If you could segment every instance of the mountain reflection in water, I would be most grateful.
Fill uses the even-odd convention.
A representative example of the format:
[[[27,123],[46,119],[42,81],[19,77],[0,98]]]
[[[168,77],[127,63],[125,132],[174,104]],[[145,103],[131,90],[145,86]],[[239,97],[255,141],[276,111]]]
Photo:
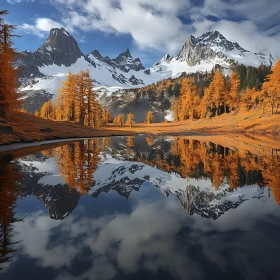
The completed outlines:
[[[0,253],[0,272],[5,279],[37,279],[43,275],[45,279],[276,279],[280,271],[277,260],[280,250],[276,237],[280,235],[280,163],[279,151],[273,148],[260,150],[249,146],[231,149],[209,141],[200,141],[186,137],[166,137],[138,136],[134,137],[118,137],[84,140],[66,144],[58,143],[41,151],[39,147],[26,151],[22,150],[0,156],[0,230],[1,234]]]

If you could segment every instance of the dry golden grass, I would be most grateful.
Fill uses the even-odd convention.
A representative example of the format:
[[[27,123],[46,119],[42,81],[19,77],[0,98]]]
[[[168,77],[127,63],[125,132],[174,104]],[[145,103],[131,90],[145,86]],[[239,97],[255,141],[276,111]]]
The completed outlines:
[[[87,127],[76,124],[69,122],[62,122],[47,120],[40,118],[36,117],[32,115],[19,112],[15,112],[10,115],[8,122],[7,120],[0,119],[0,125],[6,125],[14,127],[14,134],[0,134],[0,145],[13,143],[26,142],[30,142],[47,140],[62,139],[72,138],[91,137],[107,136],[124,135],[131,135],[136,134],[129,130],[108,130],[104,131],[102,128],[94,130],[90,129]],[[42,132],[39,130],[45,128],[51,128],[52,132]]]
[[[131,131],[138,133],[142,133],[159,135],[162,134],[177,135],[186,133],[193,134],[244,134],[244,133],[258,135],[263,135],[276,137],[280,137],[280,114],[271,115],[267,110],[264,114],[261,110],[253,109],[248,112],[242,111],[236,113],[226,114],[210,119],[203,119],[190,121],[190,120],[168,123],[154,123],[150,124],[142,123],[134,125]],[[109,130],[128,130],[128,126],[109,125],[104,129]]]
[[[244,111],[235,112],[230,114],[225,114],[208,120],[204,119],[190,121],[190,120],[178,122],[166,123],[156,123],[148,124],[144,123],[136,124],[130,129],[127,125],[121,126],[111,124],[98,130],[93,130],[83,126],[69,122],[62,122],[42,119],[29,114],[14,112],[10,117],[9,121],[4,121],[6,125],[11,125],[14,129],[14,134],[6,135],[0,135],[0,145],[14,143],[73,138],[108,136],[115,136],[119,135],[123,136],[134,135],[141,133],[156,135],[198,135],[202,134],[205,138],[206,135],[231,135],[232,139],[248,134],[253,135],[250,139],[254,138],[261,142],[266,141],[270,138],[276,139],[280,137],[280,114],[276,114],[271,116],[269,111],[263,112],[257,109],[253,109],[248,112]],[[51,128],[53,132],[40,132],[41,128]],[[261,138],[261,135],[265,136],[265,140]]]

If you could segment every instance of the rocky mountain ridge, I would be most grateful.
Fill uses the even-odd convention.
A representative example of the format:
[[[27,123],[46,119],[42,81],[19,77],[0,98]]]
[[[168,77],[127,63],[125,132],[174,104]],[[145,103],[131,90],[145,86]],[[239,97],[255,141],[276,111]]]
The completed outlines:
[[[164,79],[178,77],[184,72],[188,73],[203,72],[212,70],[217,64],[226,69],[228,69],[235,64],[242,63],[246,65],[258,66],[262,64],[270,65],[275,62],[270,54],[256,53],[249,52],[243,48],[237,43],[230,42],[224,36],[218,32],[208,32],[197,38],[190,36],[182,48],[178,55],[174,57],[168,54],[150,68],[145,68],[139,58],[133,58],[128,49],[115,58],[110,58],[107,56],[102,56],[99,51],[95,50],[86,55],[82,53],[75,38],[62,28],[56,28],[51,30],[46,42],[34,52],[23,52],[17,59],[15,65],[20,68],[20,76],[21,90],[24,99],[28,92],[29,97],[35,92],[42,91],[43,96],[47,91],[48,95],[55,96],[57,93],[62,81],[65,80],[69,71],[76,73],[81,70],[89,69],[91,73],[96,88],[107,87],[111,92],[123,88],[137,88],[154,83]],[[30,111],[33,112],[37,109],[34,105]]]

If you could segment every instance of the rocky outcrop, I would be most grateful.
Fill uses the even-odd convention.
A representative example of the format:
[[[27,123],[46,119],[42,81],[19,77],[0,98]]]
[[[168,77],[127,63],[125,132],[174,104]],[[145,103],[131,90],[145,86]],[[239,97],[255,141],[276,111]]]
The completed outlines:
[[[40,66],[46,65],[50,65],[54,64],[59,66],[64,65],[69,67],[76,62],[79,58],[83,56],[81,51],[75,38],[62,28],[56,28],[51,30],[48,38],[44,44],[40,48],[35,51],[34,56],[36,60],[37,65]]]
[[[65,29],[61,28],[51,29],[49,36],[45,43],[33,53],[26,51],[20,54],[16,61],[16,66],[20,68],[19,74],[21,78],[40,77],[44,76],[40,72],[39,67],[51,65],[55,64],[59,66],[63,65],[68,67],[75,63],[83,55],[74,37],[69,34]]]

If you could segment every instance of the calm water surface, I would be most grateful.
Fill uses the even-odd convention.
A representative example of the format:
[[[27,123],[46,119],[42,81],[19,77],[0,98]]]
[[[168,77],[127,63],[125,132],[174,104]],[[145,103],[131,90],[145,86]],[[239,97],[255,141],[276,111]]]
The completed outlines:
[[[250,149],[232,150],[208,141],[204,142],[182,137],[116,137],[55,144],[41,151],[37,148],[29,151],[15,151],[10,155],[0,155],[0,279],[57,280],[122,279],[279,279],[280,271],[279,259],[280,255],[280,158],[276,151],[253,153]]]

